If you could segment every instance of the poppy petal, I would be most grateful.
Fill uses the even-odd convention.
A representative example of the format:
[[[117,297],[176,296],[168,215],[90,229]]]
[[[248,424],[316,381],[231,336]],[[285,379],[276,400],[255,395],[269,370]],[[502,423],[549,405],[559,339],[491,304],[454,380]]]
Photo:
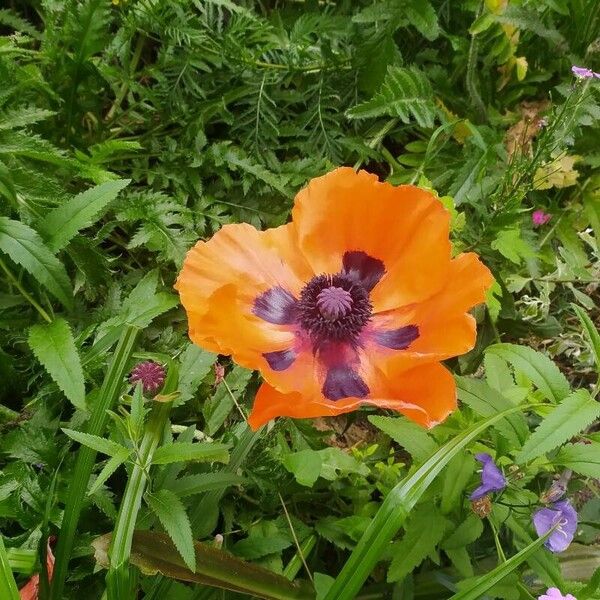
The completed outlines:
[[[486,293],[493,281],[493,277],[490,272],[479,260],[475,254],[463,254],[450,263],[448,271],[449,277],[442,290],[427,301],[373,316],[370,326],[370,330],[366,332],[366,337],[371,336],[377,344],[373,344],[369,347],[383,359],[394,363],[397,369],[408,368],[424,362],[439,361],[466,353],[473,348],[476,338],[476,321],[467,311],[485,300]],[[406,327],[418,327],[418,336],[401,352],[392,352],[383,347],[380,336],[385,336],[388,331],[401,331]],[[374,356],[372,360],[380,360]]]
[[[362,284],[370,292],[383,276],[385,272],[385,268],[384,263],[380,260],[372,257],[361,251],[350,251],[344,253],[342,260],[343,271],[354,282]]]
[[[400,412],[412,420],[426,427],[431,427],[444,420],[456,407],[456,389],[453,377],[441,364],[434,363],[421,366],[402,373],[375,377],[367,383],[373,385],[367,398],[346,398],[335,401],[326,399],[320,393],[309,396],[300,392],[280,392],[267,382],[263,383],[257,394],[248,422],[252,428],[256,429],[276,417],[311,418],[321,416],[334,416],[353,411],[363,405],[371,405]]]
[[[315,273],[333,273],[341,271],[344,254],[349,253],[356,258],[360,253],[381,262],[385,271],[380,280],[373,288],[371,298],[376,311],[386,310],[428,298],[438,290],[446,280],[451,254],[449,238],[449,214],[437,198],[425,190],[412,186],[395,186],[377,181],[377,177],[364,171],[356,172],[350,168],[339,168],[321,177],[314,179],[296,196],[293,213],[300,248]]]
[[[240,364],[249,368],[260,368],[265,360],[262,354],[290,348],[294,340],[294,333],[288,325],[292,301],[302,288],[303,264],[296,259],[286,262],[294,246],[293,227],[285,226],[262,232],[247,224],[225,225],[208,242],[200,242],[188,252],[181,272],[175,286],[188,315],[190,339],[201,347],[214,352],[230,355]],[[298,265],[298,272],[290,265]]]

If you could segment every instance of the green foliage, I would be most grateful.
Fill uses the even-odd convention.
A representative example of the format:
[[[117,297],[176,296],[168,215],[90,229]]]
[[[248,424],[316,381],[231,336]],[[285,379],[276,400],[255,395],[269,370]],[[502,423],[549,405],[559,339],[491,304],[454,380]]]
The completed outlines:
[[[72,332],[67,321],[61,318],[57,318],[48,324],[32,326],[29,332],[28,343],[36,357],[44,366],[48,372],[75,407],[86,411],[84,377],[80,359]]]
[[[541,581],[581,598],[598,596],[590,568],[572,580],[572,559],[558,560],[534,540],[531,517],[555,479],[568,480],[566,494],[583,516],[576,540],[584,553],[598,534],[593,494],[598,495],[598,285],[600,262],[600,87],[596,79],[573,79],[571,63],[598,70],[599,5],[593,0],[446,2],[439,0],[362,0],[336,3],[251,1],[45,0],[14,3],[0,10],[0,526],[17,587],[44,564],[45,538],[57,535],[56,566],[50,599],[130,600],[209,599],[218,584],[227,600],[242,591],[263,597],[298,598],[360,596],[443,600],[451,597],[528,598],[541,594]],[[475,350],[446,364],[456,375],[459,409],[430,431],[403,417],[367,408],[331,421],[280,420],[253,434],[244,423],[260,381],[253,372],[192,344],[173,284],[187,250],[228,223],[245,222],[262,229],[287,222],[293,196],[311,179],[341,164],[365,168],[393,184],[415,184],[434,190],[451,214],[452,255],[475,251],[495,275],[494,296],[474,311],[478,334]],[[475,454],[491,453],[509,482],[484,520],[474,513],[468,497],[481,481]],[[147,359],[166,366],[169,376],[160,397],[128,382],[132,366]],[[108,574],[95,570],[89,543],[100,535],[100,558]],[[547,225],[533,225],[534,209],[552,215]],[[492,423],[466,440],[482,418]],[[280,575],[315,581],[290,583]],[[197,585],[176,585],[168,576]]]

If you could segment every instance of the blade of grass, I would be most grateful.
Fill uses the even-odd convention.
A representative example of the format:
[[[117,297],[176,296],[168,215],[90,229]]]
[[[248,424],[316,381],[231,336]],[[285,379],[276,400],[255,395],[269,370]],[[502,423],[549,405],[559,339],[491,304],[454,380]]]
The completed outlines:
[[[136,460],[128,480],[124,495],[119,510],[109,549],[110,564],[106,578],[108,600],[125,600],[135,597],[135,584],[138,574],[130,568],[129,564],[133,537],[138,515],[140,509],[155,451],[162,439],[172,406],[172,402],[155,403],[145,429],[137,454]],[[172,360],[164,387],[161,393],[167,395],[175,391],[178,385],[178,370]],[[141,394],[141,389],[136,390]]]
[[[20,596],[17,587],[9,562],[8,556],[4,544],[2,536],[0,534],[0,598],[7,600],[19,600]]]
[[[519,552],[479,579],[467,589],[461,591],[451,596],[450,600],[479,600],[492,587],[501,580],[508,575],[522,563],[528,559],[546,540],[554,530],[553,528],[541,537],[537,539],[524,548]]]
[[[82,446],[78,451],[74,470],[69,487],[70,491],[65,508],[61,529],[58,540],[53,578],[50,589],[49,600],[61,600],[67,574],[69,561],[88,483],[95,462],[96,452],[88,447]],[[117,401],[139,330],[132,326],[127,326],[123,330],[115,351],[112,357],[102,386],[86,428],[86,433],[94,435],[102,435],[106,426],[108,415],[107,410],[111,408]]]
[[[387,496],[379,510],[360,540],[327,594],[324,600],[350,600],[356,596],[379,560],[384,551],[403,524],[411,510],[432,482],[454,456],[455,456],[488,427],[506,416],[524,408],[512,407],[477,423],[452,439],[439,449],[416,471],[397,484]]]

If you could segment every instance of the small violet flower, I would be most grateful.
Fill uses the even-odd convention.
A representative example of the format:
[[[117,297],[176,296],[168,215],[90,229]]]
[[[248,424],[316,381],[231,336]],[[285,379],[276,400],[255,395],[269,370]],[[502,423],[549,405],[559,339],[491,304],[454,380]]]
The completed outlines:
[[[556,588],[549,588],[546,593],[539,597],[538,600],[578,600],[570,594],[563,596],[561,592]]]
[[[471,500],[476,500],[481,498],[492,492],[502,491],[506,487],[507,482],[503,474],[494,462],[491,455],[484,453],[479,453],[475,457],[483,466],[481,477],[481,485],[473,491],[470,497]]]
[[[544,544],[548,549],[555,553],[563,552],[570,544],[573,539],[577,529],[578,519],[577,512],[568,500],[562,500],[555,503],[550,507],[540,509],[533,514],[533,523],[537,533],[540,537],[545,534],[554,527],[558,525],[550,535]]]
[[[544,212],[544,211],[538,209],[532,213],[532,222],[535,227],[543,225],[547,223],[552,217],[552,215]]]
[[[163,366],[158,363],[151,361],[145,361],[136,365],[131,372],[129,379],[132,384],[139,382],[141,382],[143,387],[143,391],[147,393],[157,392],[165,382],[165,370]]]
[[[590,69],[584,67],[580,67],[573,65],[571,69],[573,74],[578,78],[583,79],[600,78],[600,73],[595,72]]]

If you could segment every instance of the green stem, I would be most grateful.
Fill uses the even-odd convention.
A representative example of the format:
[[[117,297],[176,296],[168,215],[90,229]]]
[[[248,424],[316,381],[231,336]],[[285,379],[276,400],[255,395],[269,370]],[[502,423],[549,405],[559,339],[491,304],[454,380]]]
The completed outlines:
[[[476,82],[477,78],[476,72],[477,70],[477,62],[479,42],[479,38],[475,32],[471,37],[467,63],[466,86],[469,94],[475,106],[479,119],[484,121],[486,118],[486,108],[478,91]],[[483,4],[481,4],[476,17],[477,19],[481,15],[483,8]]]
[[[106,577],[108,600],[126,600],[134,597],[133,583],[129,565],[129,560],[136,523],[148,479],[148,474],[151,466],[154,453],[160,442],[171,410],[171,403],[158,403],[154,408],[138,451],[138,455],[127,484],[116,522],[109,551],[110,561],[110,567]]]
[[[48,323],[52,323],[52,319],[39,303],[25,290],[19,281],[6,265],[0,257],[0,267],[6,274],[9,279],[12,283],[19,291],[25,298],[38,312]]]
[[[50,591],[49,600],[61,600],[67,574],[69,561],[85,494],[91,473],[95,463],[96,451],[82,445],[79,450],[69,488],[69,492],[57,545],[55,567]],[[94,405],[86,430],[89,434],[101,436],[105,429],[108,417],[107,411],[115,404],[120,394],[122,383],[128,367],[128,362],[133,350],[139,330],[133,326],[126,326],[123,330],[117,346],[111,360],[98,397]]]
[[[3,538],[0,534],[0,597],[4,600],[19,600],[20,597],[8,558],[5,546],[4,545]]]

